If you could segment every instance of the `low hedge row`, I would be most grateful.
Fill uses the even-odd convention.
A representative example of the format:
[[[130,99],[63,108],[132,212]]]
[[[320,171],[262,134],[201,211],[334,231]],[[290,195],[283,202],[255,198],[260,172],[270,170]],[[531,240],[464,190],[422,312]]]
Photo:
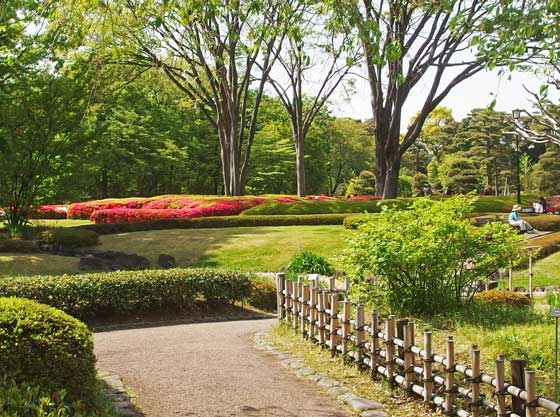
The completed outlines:
[[[303,216],[299,215],[261,216],[231,216],[209,217],[178,219],[165,219],[126,223],[96,224],[83,225],[67,229],[71,230],[91,230],[101,235],[152,230],[178,229],[216,228],[239,227],[277,226],[312,225],[342,225],[345,218],[349,214],[327,214],[325,215],[307,215]]]
[[[0,280],[0,296],[26,298],[55,307],[75,317],[82,319],[178,308],[192,306],[198,299],[213,304],[225,304],[243,300],[250,295],[251,287],[249,274],[238,272],[209,269],[171,269],[165,270],[124,271],[78,275],[19,277],[8,277]]]
[[[328,201],[320,200],[310,200],[300,201],[296,203],[269,203],[251,208],[242,212],[240,216],[271,215],[310,215],[325,214],[348,213],[364,213],[362,212],[375,213],[380,211],[383,205],[391,207],[406,208],[412,203],[413,199],[396,199],[392,200],[388,199],[380,201],[376,200],[363,201],[341,200],[332,200]]]
[[[93,351],[93,335],[85,324],[57,309],[29,300],[17,298],[0,298],[0,375],[8,375],[17,383],[25,383],[51,390],[66,389],[69,401],[82,400],[92,405],[97,393],[97,385],[95,365],[96,360]]]
[[[528,242],[531,246],[532,245],[540,246],[541,248],[536,255],[537,258],[543,258],[559,251],[560,249],[560,232],[556,232],[546,235],[532,239]]]
[[[93,231],[84,229],[60,228],[52,228],[54,229],[45,230],[41,235],[46,242],[50,244],[57,245],[68,248],[73,248],[91,246],[96,245],[99,241],[99,235]]]

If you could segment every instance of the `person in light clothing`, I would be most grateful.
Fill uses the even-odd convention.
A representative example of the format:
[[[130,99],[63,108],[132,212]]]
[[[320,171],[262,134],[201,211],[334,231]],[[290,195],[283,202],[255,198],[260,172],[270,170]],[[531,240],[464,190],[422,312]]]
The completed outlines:
[[[529,232],[531,233],[535,231],[531,225],[526,221],[521,219],[518,212],[522,209],[520,205],[514,205],[511,212],[510,212],[508,221],[510,225],[514,227],[518,227],[522,233]]]

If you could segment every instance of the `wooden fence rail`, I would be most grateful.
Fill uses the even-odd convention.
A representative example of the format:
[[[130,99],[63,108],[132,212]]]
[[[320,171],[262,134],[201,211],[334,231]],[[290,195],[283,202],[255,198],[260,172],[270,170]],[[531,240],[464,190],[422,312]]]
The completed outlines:
[[[455,362],[454,340],[451,336],[447,338],[445,356],[432,352],[432,333],[428,329],[423,331],[423,349],[416,344],[415,323],[405,319],[396,321],[394,316],[385,317],[383,331],[380,326],[380,318],[376,310],[371,311],[369,324],[366,324],[364,306],[354,305],[355,318],[351,318],[352,304],[346,299],[339,306],[342,291],[335,289],[332,279],[328,289],[320,288],[318,280],[311,280],[309,284],[287,280],[283,272],[276,275],[279,320],[289,323],[304,338],[315,342],[331,351],[332,355],[339,353],[351,358],[360,366],[369,369],[373,376],[382,375],[392,386],[401,385],[408,396],[419,396],[424,402],[435,404],[447,414],[462,417],[478,417],[491,412],[498,417],[536,417],[538,408],[549,411],[560,417],[560,405],[548,399],[537,396],[535,372],[527,367],[525,361],[515,360],[510,362],[512,382],[505,381],[505,356],[499,355],[495,361],[495,377],[481,372],[481,351],[475,344],[471,347],[470,366]],[[491,390],[491,401],[483,393]]]

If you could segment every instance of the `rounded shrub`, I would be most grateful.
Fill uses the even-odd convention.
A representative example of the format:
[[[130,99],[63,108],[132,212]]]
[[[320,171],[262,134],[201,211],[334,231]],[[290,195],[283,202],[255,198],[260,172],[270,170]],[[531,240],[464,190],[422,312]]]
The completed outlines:
[[[17,383],[26,383],[52,390],[65,389],[69,401],[82,400],[86,402],[92,402],[95,396],[96,384],[95,357],[93,351],[93,337],[85,324],[61,311],[54,308],[25,299],[11,298],[0,298],[0,374],[8,375]]]
[[[61,246],[67,248],[75,248],[95,245],[99,242],[99,238],[98,234],[90,230],[74,228],[55,228],[47,230],[42,233],[42,237],[47,243]]]
[[[295,278],[298,274],[307,273],[314,273],[324,275],[333,275],[335,271],[333,267],[327,259],[322,256],[313,253],[309,251],[302,251],[292,257],[286,269],[287,273],[290,278]]]
[[[508,305],[515,306],[526,306],[530,305],[530,301],[528,297],[522,294],[517,293],[509,291],[501,290],[489,290],[480,293],[476,295],[476,298],[483,301],[494,304]]]
[[[251,287],[250,294],[247,301],[251,306],[264,310],[271,311],[277,309],[277,298],[276,285],[271,279],[263,278],[253,278],[251,281]]]

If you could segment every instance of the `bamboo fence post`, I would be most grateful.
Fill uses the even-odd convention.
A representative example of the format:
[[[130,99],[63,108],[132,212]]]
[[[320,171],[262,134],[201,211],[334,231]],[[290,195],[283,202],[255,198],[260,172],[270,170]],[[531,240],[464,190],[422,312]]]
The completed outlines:
[[[309,289],[310,291],[309,285],[302,285],[301,304],[301,318],[300,327],[301,335],[302,339],[306,339],[308,336],[308,329],[309,327],[307,322],[309,313],[309,306],[310,294]]]
[[[292,327],[296,333],[299,327],[299,305],[300,287],[299,282],[294,282],[293,286],[292,299]]]
[[[424,370],[423,380],[424,388],[424,402],[428,403],[431,401],[433,389],[433,382],[432,365],[433,361],[432,352],[432,332],[426,328],[424,331],[424,358],[423,356]]]
[[[356,319],[355,323],[356,343],[356,355],[355,359],[358,364],[361,364],[363,360],[363,352],[364,348],[363,347],[365,340],[365,335],[364,326],[365,316],[364,312],[365,312],[363,305],[358,304],[356,308]]]
[[[324,303],[325,297],[325,291],[321,291],[317,294],[318,298],[318,305],[317,309],[318,323],[318,340],[321,346],[323,346],[325,342],[325,301]]]
[[[310,291],[310,296],[309,319],[310,324],[309,329],[309,337],[312,341],[316,337],[317,329],[317,310],[318,296],[317,298],[318,288],[314,284]]]
[[[330,325],[330,316],[331,318],[330,309],[330,301],[331,293],[326,290],[323,293],[324,316],[324,330],[323,328],[325,344],[330,341],[330,337],[328,328]]]
[[[410,355],[412,346],[411,339],[410,324],[406,324],[403,329],[404,331],[404,339],[403,349],[404,361],[405,383],[405,390],[408,397],[413,395],[412,388],[414,373],[413,367]]]
[[[373,376],[375,373],[378,361],[379,347],[379,321],[378,314],[377,310],[372,310],[371,315],[371,332],[370,337],[371,335],[370,354],[370,368]]]
[[[528,363],[524,360],[510,360],[511,376],[511,384],[516,387],[523,389],[525,388],[524,374],[524,370]],[[523,411],[523,407],[524,401],[515,396],[512,396],[512,412],[522,416]]]
[[[505,380],[504,355],[499,355],[495,361],[496,369],[496,391],[495,391],[497,398],[497,417],[506,417],[506,399],[504,387]]]
[[[344,282],[344,290],[345,294],[347,294],[349,290],[350,286],[350,281],[349,277],[345,277]]]
[[[285,273],[276,273],[277,299],[277,316],[280,321],[284,318],[284,306],[285,300],[284,301],[285,278]]]
[[[286,321],[289,322],[291,321],[292,313],[292,299],[293,287],[293,283],[291,280],[287,280],[286,283],[285,307],[286,313]]]
[[[415,355],[412,349],[415,344],[415,326],[414,321],[410,321],[409,324],[408,330],[410,334],[409,336],[410,342],[410,351],[409,351],[411,367],[410,371],[411,383],[411,388],[414,383],[416,379],[416,376],[414,371],[415,361]]]
[[[405,326],[408,324],[409,320],[407,319],[400,319],[396,321],[396,337],[404,342],[405,336]],[[399,346],[397,346],[398,357],[402,359],[404,359],[403,348]]]
[[[534,371],[526,367],[525,372],[525,384],[527,392],[526,417],[537,417],[536,403],[537,399],[536,390],[536,382],[535,371]]]
[[[350,313],[351,305],[350,300],[346,300],[343,302],[342,325],[342,353],[343,355],[348,353],[348,343],[350,336],[351,327],[350,323],[350,319],[351,311]]]
[[[330,277],[329,280],[329,292],[334,292],[335,290],[335,285],[336,281],[335,277]]]
[[[334,356],[336,355],[338,340],[338,329],[339,325],[338,308],[338,294],[334,292],[331,296],[330,307],[331,311],[330,322],[330,343],[331,355]]]
[[[446,371],[445,386],[445,398],[444,407],[445,413],[450,415],[453,413],[453,409],[455,397],[454,383],[455,361],[454,342],[452,336],[448,336],[447,340],[446,351],[446,357],[447,365],[445,371]]]
[[[395,366],[394,353],[395,349],[394,340],[394,333],[395,323],[394,316],[390,315],[386,320],[385,325],[385,334],[386,354],[385,361],[387,373],[387,378],[390,386],[394,387],[394,372]]]
[[[471,352],[472,369],[471,388],[472,396],[471,407],[471,411],[472,417],[480,417],[480,356],[480,351],[477,345],[472,345]]]
[[[513,291],[513,280],[512,265],[511,260],[508,269],[508,287],[509,291]]]

